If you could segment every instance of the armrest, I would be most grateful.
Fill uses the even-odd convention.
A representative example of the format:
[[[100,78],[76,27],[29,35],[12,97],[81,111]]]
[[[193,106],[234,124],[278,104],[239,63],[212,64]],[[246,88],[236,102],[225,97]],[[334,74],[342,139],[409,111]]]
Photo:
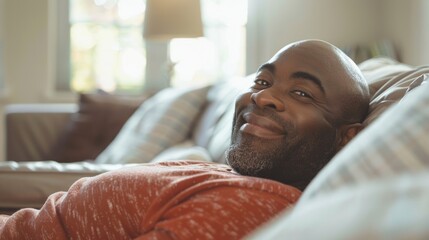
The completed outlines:
[[[77,180],[84,177],[91,177],[109,171],[121,168],[125,166],[135,166],[135,164],[121,165],[123,164],[98,164],[89,162],[69,163],[60,163],[52,161],[28,162],[21,162],[8,161],[4,162],[0,162],[0,212],[5,209],[15,210],[20,208],[29,207],[41,207],[46,200],[48,196],[55,192],[61,191],[65,191]]]
[[[16,161],[36,161],[45,160],[52,146],[58,139],[62,131],[66,126],[72,113],[76,112],[78,108],[76,104],[58,104],[45,103],[41,104],[15,104],[7,105],[5,109],[6,151],[6,159]]]

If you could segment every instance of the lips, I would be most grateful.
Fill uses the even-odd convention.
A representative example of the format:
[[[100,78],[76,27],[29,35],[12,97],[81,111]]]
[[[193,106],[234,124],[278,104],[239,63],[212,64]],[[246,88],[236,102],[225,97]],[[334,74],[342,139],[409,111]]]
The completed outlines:
[[[275,121],[267,117],[256,114],[251,112],[248,112],[242,115],[245,122],[240,128],[240,131],[249,134],[253,135],[257,137],[268,139],[274,139],[283,137],[285,133],[283,127]]]

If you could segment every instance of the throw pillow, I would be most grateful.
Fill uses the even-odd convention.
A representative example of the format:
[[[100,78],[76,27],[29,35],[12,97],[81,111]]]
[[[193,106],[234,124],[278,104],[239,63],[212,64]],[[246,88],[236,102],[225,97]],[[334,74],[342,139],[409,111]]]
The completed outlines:
[[[310,239],[325,240],[338,240],[387,239],[391,240],[428,239],[429,235],[428,221],[429,223],[429,212],[429,169],[420,173],[404,174],[392,179],[382,179],[374,181],[369,184],[340,189],[328,195],[306,202],[302,205],[280,215],[275,219],[253,233],[247,240],[272,240],[283,239],[306,240]]]
[[[217,83],[209,90],[207,98],[209,102],[208,106],[201,115],[201,120],[196,124],[193,139],[196,144],[206,149],[210,155],[214,162],[225,163],[225,151],[229,148],[232,128],[232,124],[235,107],[235,100],[240,92],[250,87],[252,82],[253,84],[254,74],[244,78],[236,78]]]
[[[397,103],[407,92],[421,83],[423,75],[429,73],[429,66],[424,66],[416,68],[413,68],[407,65],[399,63],[393,60],[384,58],[377,58],[368,60],[360,64],[359,66],[367,80],[369,85],[371,97],[369,114],[364,122],[364,126],[367,126],[377,118],[388,108],[393,104]]]
[[[206,97],[209,87],[201,87],[192,89],[186,88],[171,88],[165,89],[158,93],[150,99],[144,102],[140,107],[127,122],[113,142],[96,158],[96,162],[101,163],[140,163],[149,162],[158,154],[169,147],[179,143],[183,141],[189,137],[194,124],[202,108],[206,102]]]
[[[206,149],[200,146],[195,145],[195,143],[190,139],[170,147],[158,154],[155,158],[150,161],[153,162],[162,162],[182,160],[192,160],[212,162],[212,160],[209,154]]]
[[[126,96],[114,95],[103,92],[96,93],[80,94],[79,101],[79,109],[77,113],[73,114],[68,125],[62,134],[58,142],[51,151],[49,158],[59,162],[74,162],[86,160],[94,160],[110,143],[115,137],[126,121],[147,97],[139,96]]]

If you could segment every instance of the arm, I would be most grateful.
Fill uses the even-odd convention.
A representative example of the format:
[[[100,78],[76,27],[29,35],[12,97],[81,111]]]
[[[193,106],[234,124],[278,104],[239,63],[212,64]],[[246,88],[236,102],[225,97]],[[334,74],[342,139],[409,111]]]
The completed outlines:
[[[216,239],[241,238],[284,209],[292,205],[299,197],[300,191],[282,184],[267,180],[245,177],[223,172],[202,170],[185,166],[176,168],[143,165],[110,172],[93,177],[80,179],[65,193],[52,194],[40,211],[28,209],[22,210],[0,222],[0,237],[7,239],[22,239],[26,236],[40,236],[40,239],[46,239],[47,234],[63,239],[67,237],[77,239],[150,239],[156,237],[160,239],[192,239],[212,237]]]
[[[159,239],[241,239],[284,209],[290,207],[295,200],[292,198],[288,200],[282,196],[257,189],[235,186],[219,186],[201,192],[169,209],[164,213],[150,230],[136,239],[141,240],[151,239],[155,236]]]

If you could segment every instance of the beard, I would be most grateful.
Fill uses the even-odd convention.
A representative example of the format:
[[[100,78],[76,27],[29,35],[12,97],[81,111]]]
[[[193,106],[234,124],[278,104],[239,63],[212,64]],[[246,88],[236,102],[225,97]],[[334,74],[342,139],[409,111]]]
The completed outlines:
[[[239,131],[241,124],[237,123],[234,127],[232,137],[232,143],[227,152],[226,159],[228,164],[238,173],[242,175],[258,177],[279,181],[283,183],[291,185],[303,190],[307,185],[321,169],[336,153],[336,129],[334,128],[315,131],[311,134],[303,135],[296,132],[293,127],[286,125],[287,133],[283,138],[275,140],[269,140],[261,138]]]

